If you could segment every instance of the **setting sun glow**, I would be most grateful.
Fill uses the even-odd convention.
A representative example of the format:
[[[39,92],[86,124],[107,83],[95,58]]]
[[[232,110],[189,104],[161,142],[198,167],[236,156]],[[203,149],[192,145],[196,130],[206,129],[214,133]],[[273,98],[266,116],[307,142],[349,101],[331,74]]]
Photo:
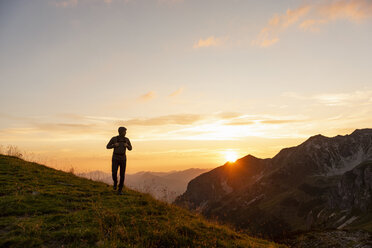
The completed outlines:
[[[105,147],[111,138],[118,135],[118,126],[125,126],[134,150],[127,153],[126,173],[132,174],[143,171],[162,172],[186,170],[190,168],[213,169],[229,161],[232,167],[237,159],[250,154],[258,158],[272,158],[283,148],[297,146],[315,134],[321,134],[327,137],[350,134],[357,128],[371,127],[372,115],[372,0],[296,0],[236,1],[214,0],[196,1],[174,0],[72,0],[0,1],[0,153],[7,153],[9,147],[18,147],[23,153],[23,158],[44,164],[56,169],[68,171],[73,167],[76,174],[99,170],[111,174],[113,150]]]
[[[238,154],[234,151],[232,151],[228,150],[230,151],[225,151],[224,153],[226,161],[231,162],[235,162],[238,158]]]

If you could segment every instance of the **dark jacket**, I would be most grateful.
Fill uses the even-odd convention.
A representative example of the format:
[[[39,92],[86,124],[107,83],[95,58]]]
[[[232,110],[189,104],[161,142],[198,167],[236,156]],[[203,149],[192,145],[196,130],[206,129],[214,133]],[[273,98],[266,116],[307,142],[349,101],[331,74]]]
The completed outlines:
[[[127,137],[119,136],[121,135],[112,137],[106,147],[108,149],[114,149],[113,152],[113,159],[126,159],[126,148],[128,148],[128,150],[132,150],[132,146],[129,139]],[[117,147],[114,146],[115,143],[119,143],[119,146]],[[125,142],[127,145],[127,147],[125,147]]]

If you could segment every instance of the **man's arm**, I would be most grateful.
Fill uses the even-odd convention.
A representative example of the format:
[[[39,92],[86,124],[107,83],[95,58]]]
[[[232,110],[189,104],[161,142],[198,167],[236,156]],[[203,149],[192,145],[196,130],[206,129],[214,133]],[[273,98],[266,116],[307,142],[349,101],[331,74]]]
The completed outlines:
[[[132,150],[132,146],[130,141],[127,137],[127,143],[126,141],[127,147],[127,148],[130,152]]]
[[[115,141],[115,137],[113,137],[109,142],[106,147],[107,149],[111,149],[117,147],[117,143]]]

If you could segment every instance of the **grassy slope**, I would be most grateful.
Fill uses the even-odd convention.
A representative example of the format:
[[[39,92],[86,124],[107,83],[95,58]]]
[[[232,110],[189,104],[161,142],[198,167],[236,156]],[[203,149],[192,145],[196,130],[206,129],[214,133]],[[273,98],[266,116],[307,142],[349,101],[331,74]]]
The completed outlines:
[[[69,173],[59,171],[34,163],[27,162],[17,158],[0,155],[0,247],[29,247],[33,246],[54,247],[87,247],[95,246],[100,247],[264,247],[285,247],[268,241],[252,238],[246,235],[235,232],[228,227],[209,222],[198,216],[178,207],[157,201],[147,195],[130,190],[125,190],[125,195],[121,196],[116,195],[108,185],[77,177]]]

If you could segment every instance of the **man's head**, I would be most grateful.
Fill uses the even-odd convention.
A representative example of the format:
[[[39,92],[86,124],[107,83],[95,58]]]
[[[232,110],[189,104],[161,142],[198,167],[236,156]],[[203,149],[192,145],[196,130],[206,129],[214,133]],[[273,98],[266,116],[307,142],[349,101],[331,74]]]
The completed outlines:
[[[128,130],[124,127],[119,127],[118,129],[119,135],[125,136],[126,134],[126,130]]]

